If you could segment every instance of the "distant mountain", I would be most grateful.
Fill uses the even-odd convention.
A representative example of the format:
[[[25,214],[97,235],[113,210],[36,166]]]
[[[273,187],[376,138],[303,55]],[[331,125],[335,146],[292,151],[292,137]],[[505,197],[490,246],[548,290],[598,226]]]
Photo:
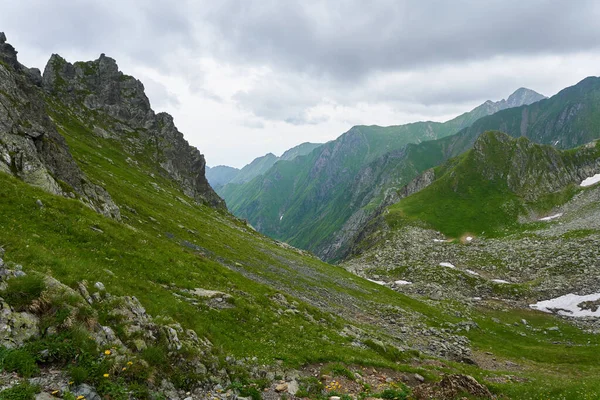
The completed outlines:
[[[228,183],[237,184],[243,184],[268,171],[277,161],[281,160],[290,161],[299,156],[306,155],[322,144],[305,142],[284,152],[280,158],[271,153],[262,156],[255,159],[240,170],[235,169],[237,173],[229,169],[225,174],[221,167],[234,169],[232,167],[220,166],[214,168],[220,168],[215,172],[223,175],[219,175],[221,179],[217,179],[213,187],[219,192],[222,186]],[[210,182],[211,177],[207,176]]]
[[[213,189],[219,188],[227,183],[236,176],[241,171],[236,168],[223,165],[212,167],[206,167],[206,177],[209,183]]]
[[[469,112],[444,123],[434,122],[420,122],[397,126],[384,127],[376,126],[355,126],[337,139],[323,145],[305,157],[300,157],[288,162],[282,161],[274,164],[265,174],[243,184],[234,185],[233,181],[220,189],[218,193],[225,199],[231,211],[238,216],[246,219],[261,232],[299,247],[310,250],[326,259],[336,258],[344,244],[337,244],[340,231],[345,227],[355,232],[357,227],[382,200],[385,189],[398,183],[396,179],[380,179],[380,159],[388,154],[402,153],[405,146],[441,138],[454,134],[479,118],[522,101],[534,101],[545,97],[527,89],[519,89],[506,100],[485,103]],[[344,241],[354,233],[343,232],[340,240]],[[410,180],[417,174],[420,170],[408,175]]]
[[[421,173],[469,150],[482,133],[489,130],[500,130],[514,137],[524,136],[537,143],[547,144],[564,149],[580,146],[600,137],[600,78],[591,77],[583,80],[576,85],[565,89],[554,96],[528,105],[503,110],[475,121],[472,125],[451,136],[417,144],[409,144],[404,148],[386,154],[365,167],[357,174],[349,191],[353,194],[353,201],[360,205],[328,244],[317,252],[326,259],[339,259],[344,258],[349,248],[372,217],[375,208],[382,204],[388,205],[398,200],[397,190],[407,184]]]
[[[314,143],[306,142],[285,151],[279,159],[280,160],[290,161],[299,156],[307,155],[315,149],[321,146],[321,143]]]

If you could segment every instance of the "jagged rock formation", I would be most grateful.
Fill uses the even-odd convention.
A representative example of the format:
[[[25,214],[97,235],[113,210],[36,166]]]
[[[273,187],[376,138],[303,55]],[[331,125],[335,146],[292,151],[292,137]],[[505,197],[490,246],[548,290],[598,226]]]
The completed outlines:
[[[27,68],[18,63],[16,50],[7,42],[4,34],[0,34],[0,171],[12,174],[33,185],[38,186],[51,193],[80,198],[83,202],[104,215],[119,219],[121,214],[109,194],[101,187],[90,182],[74,161],[63,137],[58,133],[54,123],[47,115],[42,87],[42,78],[39,70]]]
[[[167,113],[155,113],[151,108],[142,83],[134,78],[123,74],[119,69],[114,59],[108,57],[103,54],[96,61],[70,63],[55,53],[48,62],[43,75],[43,88],[51,96],[58,99],[83,120],[94,126],[94,132],[103,137],[121,140],[128,146],[128,150],[133,153],[147,152],[156,165],[165,175],[179,184],[187,196],[214,206],[224,208],[224,202],[212,189],[205,177],[205,160],[203,155],[188,143],[174,125],[173,118]]]

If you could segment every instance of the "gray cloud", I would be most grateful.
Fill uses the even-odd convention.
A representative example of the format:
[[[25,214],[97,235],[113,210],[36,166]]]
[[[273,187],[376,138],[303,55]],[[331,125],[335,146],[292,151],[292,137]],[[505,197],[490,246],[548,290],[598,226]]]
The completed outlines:
[[[334,1],[324,6],[318,1],[304,1],[225,0],[207,12],[208,20],[226,45],[227,57],[247,62],[276,64],[287,69],[347,80],[356,80],[378,71],[410,69],[444,63],[462,63],[466,61],[485,59],[498,54],[521,55],[567,53],[599,48],[600,44],[600,3],[593,1],[580,1],[573,3],[540,0],[518,1],[499,0],[481,1],[408,1],[382,0],[366,3],[362,1]]]
[[[259,149],[258,144],[248,142],[259,137],[266,143],[277,143],[279,150],[307,140],[320,141],[331,139],[350,127],[346,124],[397,124],[423,119],[441,120],[464,111],[488,99],[497,101],[523,85],[548,95],[589,75],[597,75],[600,62],[600,2],[593,0],[570,2],[551,0],[403,0],[327,0],[212,0],[166,0],[0,0],[0,32],[4,30],[25,64],[42,68],[51,53],[59,53],[71,61],[94,59],[102,52],[116,59],[128,74],[140,73],[153,105],[175,114],[187,135],[204,135],[197,143],[215,147],[202,150],[223,155],[236,154],[235,164],[241,162],[241,152]],[[214,140],[205,132],[218,132],[224,139]],[[227,159],[214,157],[222,164]],[[206,124],[211,129],[197,129]]]

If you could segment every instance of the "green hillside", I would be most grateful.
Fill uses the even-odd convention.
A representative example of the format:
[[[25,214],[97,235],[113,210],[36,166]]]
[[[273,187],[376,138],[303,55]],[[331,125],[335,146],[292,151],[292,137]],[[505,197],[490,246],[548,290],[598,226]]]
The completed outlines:
[[[600,163],[600,143],[591,147],[587,146],[561,152],[550,146],[536,145],[525,138],[513,139],[502,133],[489,131],[483,134],[477,141],[474,148],[434,169],[436,179],[431,185],[393,205],[386,217],[391,226],[401,225],[402,221],[423,222],[449,236],[458,238],[467,233],[478,235],[498,235],[505,229],[518,225],[518,217],[530,212],[532,208],[539,212],[547,212],[559,202],[564,203],[576,192],[577,185],[585,178],[584,171],[592,175],[596,164]]]

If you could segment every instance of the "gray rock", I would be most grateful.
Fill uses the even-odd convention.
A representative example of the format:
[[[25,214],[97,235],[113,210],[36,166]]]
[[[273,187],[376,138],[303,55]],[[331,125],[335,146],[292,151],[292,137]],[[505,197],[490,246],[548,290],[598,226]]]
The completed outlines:
[[[421,375],[417,373],[415,373],[414,376],[415,379],[420,382],[424,382],[425,380],[425,378]]]
[[[41,200],[37,199],[36,201],[36,205],[40,208],[43,208],[44,206]]]
[[[35,400],[55,400],[59,398],[55,397],[50,394],[45,392],[42,392],[35,395]]]
[[[35,315],[25,312],[15,312],[5,301],[0,301],[0,346],[8,348],[16,348],[21,347],[28,339],[39,337],[39,320]]]
[[[293,381],[288,382],[288,386],[287,390],[291,395],[295,395],[298,391],[299,389],[299,385],[297,381],[295,380],[291,380]]]
[[[4,32],[0,32],[0,44],[4,44],[5,43],[7,39],[6,40],[6,36]]]
[[[102,399],[95,390],[92,386],[85,384],[81,384],[77,386],[72,390],[73,395],[78,396],[84,396],[85,400],[102,400]]]
[[[0,44],[0,60],[4,61],[0,66],[0,103],[13,105],[11,107],[0,107],[0,171],[11,174],[32,185],[39,187],[52,194],[67,196],[72,190],[64,191],[64,185],[69,186],[85,204],[104,215],[120,219],[119,209],[105,190],[91,183],[75,162],[63,137],[59,134],[55,124],[48,115],[46,102],[41,88],[42,80],[38,70],[25,68],[17,60],[17,53],[11,45],[5,42]]]
[[[95,288],[102,292],[106,290],[104,284],[101,282],[96,282],[94,285]]]

